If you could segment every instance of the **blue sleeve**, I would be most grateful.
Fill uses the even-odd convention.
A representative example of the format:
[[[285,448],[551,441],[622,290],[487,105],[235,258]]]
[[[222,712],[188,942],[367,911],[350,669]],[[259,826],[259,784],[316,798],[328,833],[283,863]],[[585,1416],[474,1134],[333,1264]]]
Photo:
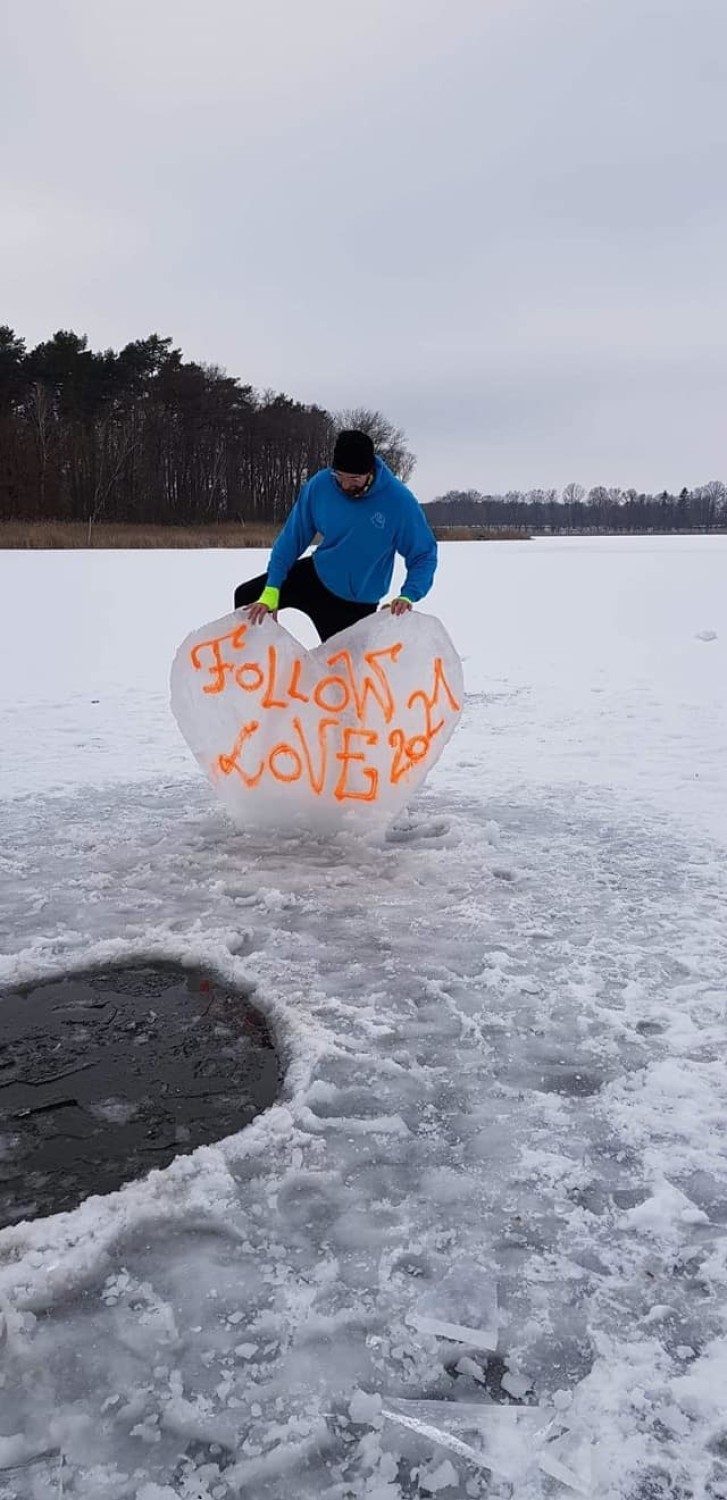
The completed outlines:
[[[402,532],[400,550],[407,567],[407,573],[401,592],[403,596],[415,603],[422,599],[431,589],[438,560],[437,542],[418,502],[412,496],[412,505]]]
[[[280,589],[292,566],[312,542],[316,534],[317,530],[312,514],[310,491],[310,483],[305,483],[271,552],[268,568],[267,586]]]

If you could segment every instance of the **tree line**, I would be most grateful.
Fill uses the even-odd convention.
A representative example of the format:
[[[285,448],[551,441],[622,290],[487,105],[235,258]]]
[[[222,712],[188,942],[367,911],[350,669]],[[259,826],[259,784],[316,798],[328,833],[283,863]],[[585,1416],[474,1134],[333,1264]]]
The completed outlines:
[[[305,479],[330,461],[335,432],[342,425],[370,431],[384,460],[405,480],[415,464],[402,432],[380,413],[360,409],[334,413],[269,390],[262,393],[217,367],[185,360],[170,339],[153,334],[115,351],[93,352],[85,336],[63,330],[31,350],[9,326],[0,326],[0,520],[85,521],[90,529],[97,520],[140,524],[281,523]]]
[[[637,491],[597,486],[588,491],[578,483],[569,483],[560,493],[556,490],[509,491],[505,494],[483,494],[477,491],[450,491],[425,507],[430,524],[445,532],[449,528],[496,530],[515,530],[533,533],[591,533],[711,531],[727,527],[727,486],[721,480],[713,480],[690,490],[685,487],[676,495],[665,490],[655,495]]]
[[[9,326],[0,326],[0,520],[85,521],[91,531],[95,521],[188,526],[229,522],[281,524],[305,479],[330,461],[335,433],[343,425],[371,432],[378,452],[405,483],[416,463],[402,432],[381,413],[360,408],[336,413],[273,391],[259,392],[218,367],[185,360],[170,338],[152,334],[119,350],[91,351],[86,336],[63,330],[30,350]],[[575,482],[557,490],[509,491],[505,494],[452,491],[425,506],[430,523],[440,528],[511,529],[532,532],[568,532],[713,530],[727,525],[727,485],[716,479],[695,488],[655,495],[597,486],[588,491]]]

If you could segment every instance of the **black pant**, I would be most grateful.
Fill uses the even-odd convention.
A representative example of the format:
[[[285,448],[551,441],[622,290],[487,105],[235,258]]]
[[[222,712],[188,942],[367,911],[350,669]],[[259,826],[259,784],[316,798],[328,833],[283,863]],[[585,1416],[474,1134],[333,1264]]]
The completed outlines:
[[[311,620],[323,642],[363,618],[376,612],[378,604],[357,602],[341,598],[328,590],[319,578],[310,556],[296,561],[283,583],[280,592],[279,609],[297,608]],[[238,609],[256,602],[267,585],[267,574],[262,574],[238,586],[234,595],[234,607]]]

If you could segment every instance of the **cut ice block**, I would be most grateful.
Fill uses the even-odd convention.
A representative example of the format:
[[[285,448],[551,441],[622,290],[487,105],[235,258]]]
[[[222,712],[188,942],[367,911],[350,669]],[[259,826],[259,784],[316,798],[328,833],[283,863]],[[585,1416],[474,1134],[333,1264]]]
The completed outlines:
[[[542,1472],[557,1480],[562,1484],[581,1494],[590,1495],[593,1475],[591,1458],[593,1450],[591,1440],[580,1433],[569,1431],[545,1446],[538,1459],[539,1466]]]
[[[465,693],[461,660],[442,622],[418,610],[400,618],[385,610],[368,617],[310,651],[272,618],[252,627],[244,611],[236,611],[194,630],[177,650],[170,677],[171,709],[188,746],[233,820],[241,827],[378,828],[385,826],[408,804],[440,756],[461,717]]]
[[[515,1399],[522,1399],[532,1388],[532,1382],[530,1378],[517,1373],[507,1372],[501,1379],[501,1386],[507,1393]]]
[[[495,1473],[511,1481],[519,1479],[536,1461],[551,1425],[551,1414],[534,1407],[517,1408],[488,1403],[466,1403],[389,1398],[384,1400],[382,1411],[384,1418],[453,1453],[482,1469]]]
[[[407,1321],[421,1332],[468,1345],[481,1350],[496,1351],[498,1342],[498,1308],[496,1282],[471,1259],[455,1263],[435,1287],[429,1289],[417,1302]]]

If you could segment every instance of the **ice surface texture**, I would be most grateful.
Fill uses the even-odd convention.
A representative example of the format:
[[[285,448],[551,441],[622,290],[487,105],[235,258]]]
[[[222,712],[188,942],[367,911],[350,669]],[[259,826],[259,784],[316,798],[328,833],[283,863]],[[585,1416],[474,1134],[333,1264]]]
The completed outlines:
[[[453,544],[443,547],[433,605],[464,658],[468,692],[461,726],[413,804],[383,839],[239,832],[194,764],[168,706],[169,664],[193,617],[212,620],[240,575],[234,552],[0,554],[0,625],[6,645],[0,694],[0,984],[36,984],[83,962],[166,961],[218,975],[225,987],[250,989],[282,1042],[285,1096],[245,1129],[72,1212],[0,1231],[0,1500],[453,1500],[708,1500],[727,1495],[727,1071],[724,1067],[727,912],[727,536]],[[486,1297],[467,1311],[448,1274],[474,1261],[497,1292],[496,1352],[422,1332],[417,1314],[479,1329],[490,1322]],[[707,649],[694,633],[707,625],[719,634]]]

